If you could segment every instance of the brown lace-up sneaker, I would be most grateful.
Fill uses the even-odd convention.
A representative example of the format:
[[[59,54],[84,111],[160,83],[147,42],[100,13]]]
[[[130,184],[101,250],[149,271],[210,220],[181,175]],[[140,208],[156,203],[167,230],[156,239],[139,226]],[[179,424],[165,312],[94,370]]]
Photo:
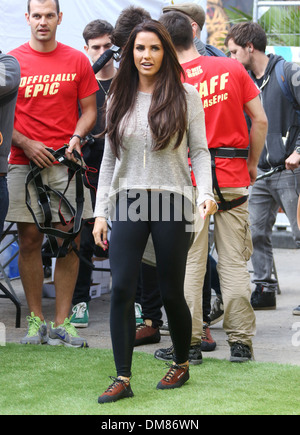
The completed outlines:
[[[168,364],[166,365],[170,368],[169,369],[167,373],[163,379],[158,383],[157,388],[158,389],[171,389],[180,388],[189,378],[189,366],[187,365]]]
[[[211,335],[210,329],[208,323],[204,322],[203,325],[203,330],[201,346],[201,350],[204,352],[210,352],[215,350],[216,348],[216,343],[213,339]]]
[[[161,338],[159,328],[154,328],[143,323],[137,326],[134,346],[147,345],[145,344],[159,343]]]
[[[114,377],[110,377],[113,381],[113,382],[107,389],[98,399],[98,403],[108,403],[115,402],[120,399],[133,397],[134,395],[131,389],[130,385],[131,384],[126,382],[119,378]]]

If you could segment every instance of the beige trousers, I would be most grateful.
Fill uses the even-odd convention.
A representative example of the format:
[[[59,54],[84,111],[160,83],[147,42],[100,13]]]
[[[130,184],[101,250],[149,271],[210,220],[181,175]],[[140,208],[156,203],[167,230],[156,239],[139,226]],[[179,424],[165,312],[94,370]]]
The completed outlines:
[[[208,249],[208,235],[209,217],[205,221],[201,218],[198,208],[195,215],[195,231],[194,240],[188,254],[186,269],[186,274],[184,286],[184,290],[185,298],[191,312],[192,320],[192,335],[191,346],[201,343],[201,339],[203,330],[203,286],[206,272]]]
[[[250,259],[253,249],[249,220],[248,205],[248,200],[246,203],[229,211],[223,212],[218,212],[215,216],[214,236],[218,258],[218,271],[224,306],[224,316],[223,327],[228,337],[229,344],[240,341],[252,348],[252,339],[256,332],[256,318],[250,302],[251,295],[250,276],[248,269],[247,263]],[[249,191],[245,188],[234,189],[232,188],[225,188],[221,190],[225,200],[230,201],[243,195],[247,195]]]
[[[218,270],[224,306],[224,318],[223,327],[228,337],[229,344],[239,341],[252,347],[252,339],[256,331],[256,318],[250,302],[251,293],[250,280],[247,263],[251,256],[253,250],[249,223],[248,202],[232,210],[224,212],[217,212],[214,217],[214,237],[218,258]],[[189,252],[186,271],[185,288],[185,296],[192,315],[192,337],[191,346],[201,342],[203,323],[202,298],[203,286],[206,270],[208,243],[208,219],[204,222],[197,213],[195,225],[195,237],[194,242]],[[225,200],[230,201],[241,196],[249,194],[246,188],[225,188],[221,190]],[[216,200],[220,199],[216,195]]]

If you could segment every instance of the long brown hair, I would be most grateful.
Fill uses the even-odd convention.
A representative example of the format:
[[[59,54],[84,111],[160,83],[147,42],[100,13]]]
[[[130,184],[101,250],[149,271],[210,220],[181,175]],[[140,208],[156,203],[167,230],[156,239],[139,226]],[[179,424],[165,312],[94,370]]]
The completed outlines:
[[[164,56],[161,68],[158,73],[148,117],[150,127],[154,143],[153,150],[156,151],[166,148],[172,138],[176,137],[176,141],[174,149],[179,147],[181,143],[185,132],[187,128],[187,111],[186,92],[181,80],[181,77],[184,72],[178,60],[175,49],[168,32],[162,24],[154,20],[147,20],[134,28],[123,51],[119,70],[112,83],[110,93],[111,99],[107,116],[106,132],[108,136],[112,150],[115,156],[119,158],[126,122],[121,128],[121,121],[132,112],[136,103],[139,81],[139,76],[134,61],[133,50],[134,52],[134,44],[138,33],[143,32],[153,32],[159,37],[164,49]]]

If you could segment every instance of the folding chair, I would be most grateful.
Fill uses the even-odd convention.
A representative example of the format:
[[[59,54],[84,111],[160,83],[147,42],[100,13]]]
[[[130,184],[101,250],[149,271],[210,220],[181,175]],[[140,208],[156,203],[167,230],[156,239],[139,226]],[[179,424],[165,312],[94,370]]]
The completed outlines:
[[[16,307],[16,328],[20,328],[21,312],[21,303],[18,298],[11,284],[11,281],[7,274],[5,270],[7,266],[11,263],[18,254],[17,250],[3,265],[0,260],[0,271],[6,284],[8,288],[7,288],[0,282],[0,289],[3,294],[0,294],[0,298],[8,298],[13,302]],[[3,243],[4,246],[0,249],[0,254],[10,247],[12,243],[17,242],[18,240],[17,230],[13,228],[14,223],[10,223],[6,228],[3,233],[1,239],[1,243],[7,236],[11,236],[10,239],[7,243]]]

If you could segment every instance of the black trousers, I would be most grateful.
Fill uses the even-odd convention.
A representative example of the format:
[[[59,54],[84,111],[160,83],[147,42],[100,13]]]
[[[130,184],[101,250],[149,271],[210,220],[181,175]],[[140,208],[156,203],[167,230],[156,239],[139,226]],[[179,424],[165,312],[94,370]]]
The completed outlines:
[[[158,280],[162,300],[168,319],[171,336],[174,346],[177,364],[187,362],[191,338],[191,314],[184,297],[184,281],[187,256],[191,238],[191,234],[187,230],[188,219],[182,215],[180,221],[175,217],[178,204],[183,202],[183,197],[179,195],[170,197],[169,192],[159,192],[159,215],[155,214],[154,220],[152,211],[157,205],[157,198],[154,206],[151,192],[147,192],[147,204],[142,204],[139,211],[133,215],[133,210],[138,211],[135,207],[139,193],[134,198],[124,193],[119,198],[116,208],[116,215],[112,225],[112,229],[110,241],[110,261],[112,276],[111,314],[110,319],[112,343],[116,367],[118,376],[131,377],[131,367],[136,329],[134,305],[142,258],[150,233],[152,237],[156,255]],[[169,201],[170,215],[168,219],[164,219],[161,212],[162,204],[166,205]],[[137,213],[140,213],[140,219],[136,219]],[[124,210],[128,212],[124,219]]]
[[[95,256],[104,258],[108,256],[101,248],[95,245],[94,238],[92,233],[94,225],[94,219],[84,220],[82,228],[80,242],[79,255],[80,259],[79,266],[79,270],[72,300],[72,304],[74,305],[83,302],[89,303],[91,299],[90,294],[90,290],[93,268],[92,259]],[[91,187],[90,192],[93,209],[95,208],[96,194],[97,182],[98,178],[89,180]]]
[[[83,302],[89,303],[91,299],[90,296],[90,290],[93,267],[92,264],[92,258],[94,254],[94,246],[95,246],[93,234],[92,233],[93,229],[93,225],[91,222],[85,221],[82,228],[81,234],[80,251],[79,249],[80,256],[79,269],[78,276],[74,292],[72,301],[73,305]],[[82,258],[86,259],[85,262]]]
[[[143,263],[141,271],[141,292],[140,303],[142,307],[142,316],[143,320],[149,319],[152,320],[152,326],[155,328],[161,327],[163,325],[162,314],[162,307],[163,305],[160,293],[157,270],[156,267],[151,266],[147,264]]]
[[[8,210],[9,198],[7,186],[7,181],[6,176],[0,176],[0,196],[1,200],[0,211],[0,237],[2,236],[3,228],[6,215]]]
[[[140,291],[139,297],[136,301],[140,303],[142,307],[142,316],[144,320],[149,319],[152,321],[152,325],[155,329],[163,325],[162,316],[162,308],[163,304],[160,295],[157,273],[156,267],[150,266],[143,263],[141,274],[141,283],[139,287]],[[206,273],[203,288],[203,321],[209,324],[210,323],[211,301],[211,289],[214,289],[217,295],[221,296],[220,284],[217,269],[217,264],[214,258],[209,253],[208,257]]]

